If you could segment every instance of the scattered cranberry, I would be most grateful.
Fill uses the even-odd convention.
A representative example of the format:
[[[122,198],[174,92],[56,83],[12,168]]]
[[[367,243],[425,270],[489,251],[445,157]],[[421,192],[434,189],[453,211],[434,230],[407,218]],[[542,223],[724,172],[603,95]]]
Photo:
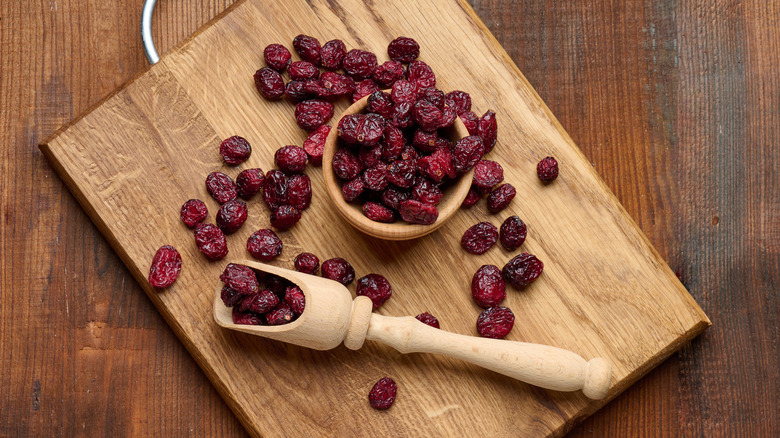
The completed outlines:
[[[417,85],[407,80],[399,80],[393,84],[391,91],[391,98],[396,105],[403,103],[415,104],[418,96],[419,90]]]
[[[514,323],[514,315],[510,309],[506,307],[492,307],[483,311],[478,318],[477,323],[477,329],[481,337],[500,339],[505,338],[509,333],[513,327]]]
[[[503,181],[503,168],[499,163],[488,160],[481,160],[475,165],[475,169],[473,179],[473,184],[482,188],[491,188]]]
[[[357,49],[352,49],[346,53],[342,63],[342,67],[349,76],[360,80],[370,78],[374,70],[377,66],[377,60],[376,55],[370,52]]]
[[[190,199],[183,204],[181,208],[180,215],[181,220],[187,227],[192,228],[204,221],[208,214],[208,210],[206,204],[202,201],[198,199]]]
[[[280,73],[284,71],[290,63],[291,59],[291,54],[287,48],[280,44],[269,44],[264,50],[264,59],[267,65]]]
[[[471,285],[472,297],[478,306],[485,308],[496,306],[502,302],[506,296],[506,286],[501,271],[497,266],[491,265],[484,265],[476,271],[473,277]]]
[[[295,50],[301,57],[303,59],[319,66],[321,62],[321,46],[317,38],[301,34],[294,38],[293,42],[293,46]]]
[[[154,287],[159,288],[166,288],[172,285],[178,277],[181,271],[182,258],[178,251],[172,246],[168,245],[164,245],[157,250],[152,261],[148,278],[149,283]]]
[[[301,219],[301,211],[292,205],[282,205],[273,210],[270,215],[270,223],[273,227],[283,231],[292,227]]]
[[[470,112],[472,103],[471,98],[469,94],[463,91],[455,90],[448,93],[445,98],[448,105],[454,108],[459,116],[466,113]]]
[[[276,234],[276,233],[269,229],[260,229],[252,234],[247,241],[247,250],[251,255],[257,259],[265,262],[270,261],[282,253],[283,246],[282,242]]]
[[[220,153],[227,164],[234,166],[240,164],[249,158],[252,150],[248,141],[242,137],[238,136],[232,136],[222,141],[220,145]]]
[[[238,193],[236,184],[234,182],[229,176],[221,172],[211,172],[206,179],[206,187],[208,192],[218,203],[223,204],[236,198]]]
[[[469,111],[464,113],[459,114],[460,119],[466,127],[470,135],[478,135],[479,118],[473,111]]]
[[[387,173],[387,165],[380,162],[374,166],[365,170],[363,173],[363,180],[365,187],[371,190],[379,192],[383,191],[389,185],[386,177]]]
[[[371,79],[366,79],[355,83],[355,88],[352,97],[352,103],[354,103],[366,96],[367,96],[377,91],[381,91],[379,85]]]
[[[467,251],[473,254],[482,254],[489,250],[496,242],[499,234],[497,228],[492,224],[488,222],[479,222],[468,229],[461,238],[461,246]]]
[[[334,39],[325,43],[322,47],[321,52],[321,67],[332,70],[336,70],[342,67],[342,62],[347,52],[346,47],[343,41],[338,39]]]
[[[267,172],[263,182],[263,200],[270,209],[274,209],[282,205],[287,205],[288,180],[286,175],[282,172],[273,168]]]
[[[213,224],[207,223],[200,223],[195,227],[194,234],[197,247],[201,253],[211,260],[219,260],[225,257],[228,253],[226,238],[222,230]]]
[[[294,317],[294,315],[290,306],[286,301],[280,301],[276,308],[272,310],[266,314],[266,321],[268,325],[280,325],[288,323],[292,321]]]
[[[302,80],[315,79],[319,77],[319,70],[316,65],[308,61],[295,61],[290,64],[288,68],[288,73],[291,80]]]
[[[487,199],[488,210],[494,214],[499,212],[508,206],[516,195],[516,189],[510,184],[504,184],[491,191]]]
[[[425,324],[435,328],[440,328],[440,324],[437,318],[433,315],[428,312],[424,312],[424,313],[417,315],[415,318]]]
[[[260,316],[254,313],[250,312],[242,312],[234,307],[232,313],[233,324],[246,325],[262,325],[262,320]]]
[[[369,401],[372,408],[380,410],[384,410],[390,408],[395,401],[397,393],[397,384],[391,377],[384,377],[375,383],[369,394]]]
[[[397,188],[391,187],[382,192],[381,199],[382,204],[390,208],[397,210],[400,208],[400,204],[406,200],[410,198],[409,193]]]
[[[404,63],[409,63],[415,60],[419,56],[420,48],[418,43],[414,39],[406,37],[398,37],[391,42],[388,47],[388,55],[392,60]]]
[[[237,191],[238,195],[245,199],[249,199],[259,192],[262,187],[264,178],[264,174],[262,170],[258,168],[251,169],[246,169],[239,173],[236,179]]]
[[[285,85],[284,92],[285,97],[291,101],[297,103],[317,96],[314,91],[311,83],[316,81],[296,81],[292,80]]]
[[[311,203],[312,191],[310,178],[304,174],[296,174],[289,177],[287,181],[287,203],[301,211],[307,209]]]
[[[559,172],[558,167],[558,163],[554,157],[548,156],[540,161],[537,166],[537,173],[538,177],[542,182],[547,183],[551,182],[557,178]]]
[[[349,149],[341,148],[334,153],[332,165],[334,171],[338,177],[347,180],[351,180],[357,177],[361,169],[361,165],[357,157]]]
[[[259,314],[265,314],[272,310],[279,304],[280,300],[278,296],[268,289],[264,289],[252,295],[245,297],[241,302],[240,307]]]
[[[278,71],[268,67],[263,67],[254,73],[254,80],[256,88],[265,98],[271,100],[280,99],[285,93],[285,87],[284,82]]]
[[[381,204],[373,202],[366,202],[363,206],[363,212],[365,216],[374,221],[378,222],[387,223],[391,223],[395,221],[395,216],[392,210]]]
[[[295,108],[295,116],[297,124],[303,129],[309,131],[313,131],[329,121],[332,117],[334,113],[334,105],[324,100],[311,99],[298,103]]]
[[[477,133],[482,139],[484,144],[484,152],[485,154],[491,151],[495,144],[497,136],[497,126],[496,115],[492,110],[488,110],[480,119],[479,121]]]
[[[434,205],[438,205],[443,197],[443,193],[440,188],[427,179],[421,178],[412,190],[412,198],[421,202]]]
[[[482,156],[484,148],[482,138],[478,136],[472,135],[458,140],[453,148],[452,155],[452,161],[455,171],[459,173],[464,173],[476,165]]]
[[[383,305],[392,295],[392,288],[388,280],[380,274],[369,274],[359,279],[358,278],[356,294],[358,296],[366,296],[370,298],[373,304],[373,308],[377,309]]]
[[[413,160],[396,160],[389,165],[387,169],[386,177],[389,182],[401,188],[411,188],[414,184],[417,168]]]
[[[433,71],[424,61],[413,61],[408,65],[407,72],[407,76],[409,81],[416,84],[419,88],[430,88],[436,86],[436,79]]]
[[[444,93],[440,90],[434,87],[424,87],[418,83],[420,90],[418,98],[425,100],[433,104],[442,111],[446,103]],[[412,80],[410,77],[410,81]],[[419,74],[419,68],[418,71]]]
[[[510,260],[503,268],[502,272],[504,277],[509,283],[518,288],[527,286],[536,280],[542,274],[544,266],[543,262],[538,259],[535,255],[523,252]]]
[[[333,72],[324,72],[320,78],[320,82],[325,93],[325,94],[317,97],[336,98],[350,96],[356,91],[356,85],[353,79],[348,76]]]
[[[411,199],[402,202],[399,209],[402,218],[409,223],[425,225],[433,224],[437,219],[439,213],[435,205],[421,202],[416,200]]]
[[[507,218],[502,224],[500,228],[500,235],[499,239],[503,247],[508,251],[513,251],[522,245],[526,238],[527,234],[527,226],[518,216],[514,215]]]
[[[310,274],[315,274],[319,268],[319,260],[317,256],[311,253],[305,252],[298,255],[294,260],[294,265],[296,270],[303,273]]]
[[[233,263],[229,263],[221,274],[219,278],[223,283],[240,294],[245,296],[255,294],[259,289],[259,284],[255,272],[247,266]]]
[[[421,152],[426,153],[430,153],[436,150],[436,148],[438,137],[438,133],[436,130],[432,131],[426,131],[418,128],[415,132],[412,138],[412,144]]]
[[[324,150],[325,142],[331,128],[329,125],[322,125],[310,133],[308,137],[303,144],[303,148],[308,155],[312,164],[317,166],[321,165]]]
[[[239,200],[232,200],[222,205],[219,209],[216,218],[216,222],[220,229],[226,234],[232,234],[240,228],[247,219],[248,213],[247,207],[245,203]]]
[[[398,128],[406,128],[410,127],[415,123],[414,118],[413,104],[408,102],[397,103],[394,108],[391,123]]]
[[[355,278],[355,271],[349,262],[342,258],[331,258],[322,263],[321,270],[323,277],[336,281],[346,286],[352,283]]]
[[[382,91],[375,91],[368,97],[366,110],[371,113],[376,113],[387,119],[391,118],[394,106],[394,104],[389,94]]]
[[[235,290],[226,285],[224,285],[221,291],[220,295],[222,300],[226,307],[232,307],[237,304],[243,300],[244,296],[239,293]]]
[[[344,198],[346,202],[353,202],[359,199],[359,198],[363,193],[365,189],[365,186],[362,178],[359,177],[347,182],[342,185],[342,193]]]
[[[433,104],[424,100],[418,100],[413,107],[413,116],[415,121],[422,130],[429,131],[433,131],[443,126],[443,112]]]
[[[276,166],[285,173],[298,173],[304,170],[308,161],[308,156],[304,149],[295,145],[288,145],[279,149],[275,152],[274,159]]]
[[[297,286],[288,286],[285,291],[285,295],[284,300],[290,307],[294,315],[298,315],[302,314],[305,308],[305,297],[301,289]]]
[[[481,197],[479,193],[475,189],[471,188],[467,194],[461,206],[463,208],[469,208],[478,202]]]
[[[376,68],[372,74],[372,78],[377,84],[383,88],[390,88],[397,81],[403,78],[405,72],[402,64],[397,61],[387,61]]]

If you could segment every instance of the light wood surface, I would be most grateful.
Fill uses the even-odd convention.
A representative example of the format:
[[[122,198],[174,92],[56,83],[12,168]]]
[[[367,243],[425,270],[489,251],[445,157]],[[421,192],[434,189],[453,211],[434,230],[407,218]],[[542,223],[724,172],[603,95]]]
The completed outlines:
[[[286,266],[304,248],[324,258],[341,255],[351,261],[360,275],[376,270],[394,283],[394,297],[381,309],[383,314],[400,315],[431,311],[452,332],[472,334],[478,310],[467,293],[471,275],[483,263],[503,264],[511,255],[496,247],[480,258],[463,253],[457,245],[461,234],[469,225],[486,218],[497,224],[512,212],[529,223],[530,236],[522,249],[535,253],[545,262],[545,274],[526,292],[511,291],[505,303],[522,317],[509,339],[559,346],[585,357],[604,357],[614,365],[613,388],[608,397],[616,395],[708,325],[706,317],[618,203],[506,55],[468,7],[458,3],[422,4],[414,11],[397,4],[338,3],[351,11],[348,17],[324,3],[263,4],[248,0],[184,45],[165,56],[159,64],[42,146],[44,153],[243,423],[253,434],[278,435],[285,426],[306,433],[342,435],[346,433],[544,435],[559,434],[603,404],[578,395],[541,391],[452,360],[419,356],[401,357],[389,349],[371,345],[356,353],[344,348],[322,353],[224,332],[209,318],[213,282],[221,271],[198,255],[190,234],[178,221],[178,207],[191,196],[207,197],[203,183],[206,174],[222,167],[216,149],[220,139],[237,133],[246,136],[256,149],[248,164],[268,169],[274,149],[303,140],[303,134],[293,123],[291,106],[263,101],[252,88],[251,73],[261,64],[259,48],[271,42],[290,41],[299,32],[314,34],[323,41],[339,35],[350,47],[361,46],[382,54],[388,40],[411,29],[423,48],[422,59],[434,66],[443,89],[461,88],[471,92],[478,111],[493,108],[499,115],[499,141],[493,154],[504,166],[508,180],[520,189],[513,205],[497,217],[486,214],[484,204],[458,214],[435,233],[413,242],[382,242],[362,235],[347,225],[325,201],[321,172],[311,169],[316,198],[300,224],[282,236],[287,248],[276,264]],[[154,249],[167,243],[178,247],[184,258],[184,272],[175,286],[159,295],[144,280]],[[372,383],[384,375],[391,375],[402,384],[400,399],[389,413],[370,412],[364,398]],[[268,224],[264,207],[254,202],[245,228],[229,238],[231,257],[242,258],[247,234]],[[538,183],[533,171],[536,161],[551,153],[562,163],[562,176],[547,188]],[[456,36],[463,50],[452,56],[450,40]]]

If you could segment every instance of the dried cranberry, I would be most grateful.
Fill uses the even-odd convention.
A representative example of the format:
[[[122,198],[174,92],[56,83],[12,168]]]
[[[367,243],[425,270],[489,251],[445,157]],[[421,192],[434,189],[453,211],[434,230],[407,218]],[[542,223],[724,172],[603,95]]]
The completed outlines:
[[[368,202],[363,205],[363,211],[364,215],[370,219],[377,222],[387,223],[391,223],[395,221],[395,216],[393,211],[381,204],[373,202]]]
[[[238,136],[232,136],[222,141],[220,145],[220,153],[227,164],[235,166],[248,159],[251,154],[251,147],[248,141],[242,137]]]
[[[317,256],[311,253],[303,252],[298,255],[294,260],[294,266],[297,271],[308,274],[315,274],[319,267],[319,260]]]
[[[494,245],[498,239],[498,229],[492,224],[488,222],[479,222],[468,229],[461,238],[461,246],[467,251],[473,254],[482,254],[489,250]]]
[[[410,127],[414,125],[414,113],[413,109],[414,107],[412,103],[405,102],[398,104],[394,107],[393,112],[392,118],[390,122],[397,128],[406,128]]]
[[[323,125],[310,133],[303,144],[303,150],[307,153],[312,164],[317,166],[321,165],[324,151],[325,142],[331,128],[329,125]]]
[[[282,205],[273,210],[270,215],[270,224],[275,228],[282,230],[287,230],[296,224],[301,219],[301,211],[292,205]]]
[[[262,187],[265,175],[262,170],[258,168],[254,168],[252,169],[246,169],[239,173],[236,179],[237,191],[238,195],[245,199],[249,199],[259,192]]]
[[[304,170],[308,161],[308,156],[304,149],[295,145],[288,145],[279,149],[275,152],[274,159],[276,166],[285,173],[298,173]]]
[[[387,169],[386,177],[389,182],[399,187],[406,188],[411,188],[413,185],[417,171],[417,167],[414,162],[414,160],[396,160],[389,165]]]
[[[443,193],[440,188],[427,179],[421,178],[414,187],[412,191],[413,198],[421,202],[434,205],[438,205],[441,201],[443,197]]]
[[[373,308],[377,309],[383,305],[392,295],[392,288],[388,280],[382,275],[372,273],[358,279],[356,293],[357,296],[366,296],[370,298],[373,304]]]
[[[290,307],[294,315],[298,315],[302,314],[305,308],[305,297],[301,289],[297,286],[287,286],[284,299]]]
[[[415,60],[419,56],[420,48],[418,43],[414,39],[402,36],[392,40],[388,47],[388,55],[392,60],[404,63],[409,63]]]
[[[448,105],[454,108],[459,116],[466,113],[470,112],[472,103],[471,98],[469,94],[463,91],[455,90],[450,92],[446,95],[445,99]]]
[[[499,163],[488,160],[481,160],[475,165],[475,169],[473,179],[473,184],[482,188],[491,188],[503,181],[503,168]]]
[[[180,211],[180,217],[182,221],[187,227],[192,228],[203,221],[204,221],[208,214],[208,210],[206,204],[202,201],[198,199],[190,199],[183,204]]]
[[[237,304],[243,300],[244,296],[237,291],[233,289],[226,285],[224,285],[221,291],[220,296],[222,300],[226,307],[232,307]]]
[[[260,229],[252,234],[247,241],[247,251],[254,257],[262,261],[270,261],[282,253],[283,246],[282,242],[275,232],[269,229]]]
[[[301,34],[294,38],[293,43],[294,50],[301,56],[299,57],[316,65],[320,65],[321,59],[321,46],[317,38]]]
[[[382,192],[381,199],[382,203],[386,206],[390,208],[398,210],[401,203],[409,198],[409,194],[396,188],[391,187]]]
[[[245,202],[238,200],[233,200],[224,204],[220,207],[216,216],[216,222],[220,229],[226,234],[232,234],[240,228],[246,220],[248,211]]]
[[[548,156],[540,161],[537,166],[537,173],[538,177],[542,182],[547,183],[551,182],[557,178],[559,172],[558,167],[558,163],[554,157]]]
[[[273,69],[281,73],[285,70],[290,63],[291,59],[291,54],[287,48],[280,44],[269,44],[264,50],[263,54],[266,64]]]
[[[342,193],[344,198],[346,202],[353,202],[359,198],[365,190],[365,186],[362,177],[357,177],[343,184],[342,189]]]
[[[323,277],[336,281],[346,286],[352,283],[355,278],[355,272],[351,264],[344,259],[339,257],[329,259],[323,262],[321,268],[321,272]]]
[[[464,113],[458,114],[461,120],[467,129],[470,135],[478,135],[479,118],[473,111],[469,111]]]
[[[390,88],[397,81],[403,78],[404,74],[404,67],[400,62],[394,61],[387,61],[376,68],[372,74],[372,78],[377,84],[383,88]]]
[[[326,69],[335,70],[342,67],[342,62],[346,54],[346,47],[343,41],[339,39],[335,39],[325,43],[321,49],[321,66]]]
[[[425,100],[433,104],[442,111],[445,105],[445,97],[444,93],[440,90],[436,88],[432,87],[425,88],[420,86],[419,99]]]
[[[388,187],[387,174],[387,165],[381,162],[374,166],[365,170],[362,177],[365,187],[374,191],[381,191]]]
[[[382,153],[381,158],[384,160],[389,162],[397,159],[406,144],[406,140],[401,130],[392,124],[387,124],[384,131],[383,138],[380,143],[382,148]]]
[[[430,156],[421,158],[417,162],[420,172],[425,175],[433,181],[439,183],[446,177],[451,178],[455,178],[457,174],[452,163],[452,154],[449,148],[445,147],[441,147],[433,152]]]
[[[411,199],[402,202],[399,209],[402,218],[407,222],[416,224],[427,225],[433,224],[438,217],[438,211],[435,205],[430,204]]]
[[[286,175],[282,172],[272,168],[266,175],[263,182],[263,200],[270,209],[274,209],[279,206],[287,204],[288,180]]]
[[[497,136],[497,123],[495,114],[492,110],[488,110],[480,119],[479,121],[477,134],[483,139],[484,147],[484,153],[488,153],[492,150],[495,144]]]
[[[383,135],[386,123],[384,118],[377,114],[367,114],[363,123],[358,132],[358,143],[365,147],[370,147],[378,144]]]
[[[367,96],[377,91],[380,91],[380,87],[372,79],[366,79],[355,83],[355,88],[352,97],[352,103],[354,103],[366,96]]]
[[[399,80],[393,84],[390,95],[393,101],[396,105],[403,103],[413,104],[417,101],[419,90],[418,85],[406,80]]]
[[[516,189],[510,184],[504,184],[491,191],[487,199],[488,210],[494,214],[499,212],[508,206],[516,195]]]
[[[324,92],[320,97],[336,98],[340,97],[351,96],[355,91],[356,85],[353,79],[348,76],[333,72],[324,72],[319,79]]]
[[[374,70],[377,66],[377,56],[371,52],[356,49],[352,49],[346,53],[342,63],[342,67],[348,75],[356,79],[363,79],[370,78]]]
[[[397,393],[397,385],[395,381],[389,377],[384,377],[375,383],[368,396],[371,407],[375,409],[382,410],[390,408],[395,401]]]
[[[463,208],[469,208],[478,202],[481,197],[479,193],[472,187],[467,194],[461,206]]]
[[[458,116],[454,108],[449,106],[445,106],[442,110],[442,121],[439,127],[440,129],[449,127],[453,125]]]
[[[424,100],[418,100],[414,106],[413,115],[415,121],[421,129],[428,131],[433,131],[437,129],[442,125],[443,119],[443,112],[433,104]]]
[[[311,202],[312,195],[311,182],[309,177],[304,174],[296,174],[288,177],[287,199],[287,203],[299,210],[302,211],[308,208]]]
[[[266,274],[265,283],[267,289],[271,291],[279,297],[282,298],[284,297],[284,293],[289,283],[286,279],[272,274]]]
[[[284,91],[284,95],[290,100],[294,102],[298,102],[303,101],[315,96],[310,83],[315,81],[289,81],[286,85]]]
[[[295,108],[295,116],[297,124],[303,129],[308,131],[312,131],[326,123],[331,119],[334,113],[334,105],[326,101],[315,99],[299,102]]]
[[[459,173],[463,173],[475,166],[480,159],[484,148],[482,139],[479,136],[471,135],[458,140],[452,150],[452,161],[455,171]]]
[[[263,67],[254,73],[254,80],[256,88],[265,98],[271,100],[280,99],[285,93],[285,85],[280,73],[270,67]]]
[[[433,315],[428,312],[424,312],[424,313],[417,315],[415,318],[425,324],[438,329],[440,326],[438,319]]]
[[[535,255],[523,252],[510,260],[503,268],[502,272],[504,277],[509,283],[518,288],[524,287],[530,284],[534,281],[542,274],[544,265]]]
[[[377,91],[369,95],[366,110],[369,112],[378,114],[387,119],[391,118],[393,113],[394,104],[389,94],[382,91]]]
[[[211,172],[206,179],[206,187],[208,192],[218,203],[223,204],[236,198],[237,196],[237,187],[233,180],[227,175],[221,172]]]
[[[434,130],[435,131],[426,131],[421,129],[415,130],[412,140],[412,144],[420,151],[424,153],[429,153],[435,151],[438,138],[438,132]]]
[[[477,323],[477,329],[481,337],[499,339],[503,339],[509,334],[514,324],[514,315],[510,309],[506,307],[492,307],[483,311],[478,318]]]
[[[288,68],[288,73],[292,81],[293,80],[302,80],[315,79],[319,77],[319,70],[316,65],[308,61],[295,61],[290,64]]]
[[[502,276],[501,270],[495,265],[484,265],[476,271],[473,277],[471,285],[472,297],[478,306],[485,308],[496,306],[502,302],[506,296],[506,285]]]
[[[268,325],[280,325],[288,323],[294,319],[294,315],[290,306],[287,302],[281,301],[277,306],[277,307],[266,314],[266,321]]]
[[[433,71],[424,61],[412,61],[407,68],[407,76],[409,81],[416,84],[419,88],[431,88],[436,86],[436,79]]]
[[[341,148],[334,153],[333,160],[333,169],[337,176],[346,180],[351,180],[358,176],[361,169],[361,165],[354,153],[345,148]]]
[[[520,247],[525,240],[527,235],[527,226],[518,216],[514,215],[507,218],[502,224],[500,228],[500,235],[499,239],[503,247],[508,251],[512,251]]]
[[[380,164],[381,158],[382,149],[380,145],[378,145],[371,147],[365,147],[360,149],[358,154],[358,158],[363,168],[368,168],[373,167]]]
[[[232,312],[232,318],[234,324],[243,325],[262,325],[262,320],[260,316],[254,313],[250,312],[241,312],[235,307]]]
[[[490,194],[492,190],[492,187],[482,187],[472,184],[471,189],[475,190],[478,194],[482,197],[486,196]]]
[[[264,314],[274,309],[278,305],[280,300],[278,296],[268,289],[264,289],[252,295],[246,296],[241,302],[239,308],[241,310],[254,312],[260,314]]]
[[[229,263],[222,272],[219,278],[223,283],[243,296],[255,294],[259,289],[259,284],[255,272],[247,266],[233,263]]]
[[[223,231],[213,224],[207,223],[200,223],[195,227],[194,234],[198,250],[211,260],[219,260],[225,257],[228,253],[227,243]]]
[[[182,258],[178,251],[172,246],[168,245],[164,245],[157,250],[153,258],[150,268],[148,279],[149,283],[154,287],[161,288],[166,288],[172,285],[176,280],[181,272]]]

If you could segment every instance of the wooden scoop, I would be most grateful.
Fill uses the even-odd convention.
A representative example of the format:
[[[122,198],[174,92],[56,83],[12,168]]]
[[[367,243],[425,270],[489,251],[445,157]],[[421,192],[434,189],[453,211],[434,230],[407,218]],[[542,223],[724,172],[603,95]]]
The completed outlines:
[[[605,359],[597,358],[587,361],[577,354],[557,347],[455,334],[431,327],[410,316],[402,317],[386,317],[372,312],[372,302],[368,297],[360,296],[353,300],[349,290],[336,281],[251,261],[245,260],[236,262],[260,271],[283,277],[300,287],[305,297],[305,311],[294,321],[286,325],[268,326],[240,325],[232,323],[232,312],[221,300],[222,283],[217,288],[214,305],[214,319],[222,327],[318,350],[327,350],[337,347],[342,341],[347,348],[358,350],[368,340],[383,342],[402,353],[424,352],[442,354],[461,359],[536,386],[559,391],[574,391],[580,389],[590,399],[601,399],[607,394],[611,379],[611,366]]]

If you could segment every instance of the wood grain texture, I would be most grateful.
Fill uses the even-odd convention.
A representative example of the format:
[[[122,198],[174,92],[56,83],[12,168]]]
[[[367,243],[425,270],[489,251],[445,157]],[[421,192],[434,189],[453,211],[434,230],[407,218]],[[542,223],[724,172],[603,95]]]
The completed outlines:
[[[636,2],[474,1],[475,9],[657,249],[666,258],[713,321],[715,326],[570,433],[575,436],[770,436],[778,432],[778,317],[778,171],[778,46],[777,6],[771,2]],[[242,436],[246,434],[105,241],[39,153],[35,145],[58,126],[82,112],[146,66],[138,36],[141,2],[46,1],[0,3],[0,120],[2,191],[0,344],[3,352],[0,368],[0,436],[164,435]],[[162,54],[230,4],[227,0],[205,0],[193,2],[162,1],[158,5],[153,29]]]

